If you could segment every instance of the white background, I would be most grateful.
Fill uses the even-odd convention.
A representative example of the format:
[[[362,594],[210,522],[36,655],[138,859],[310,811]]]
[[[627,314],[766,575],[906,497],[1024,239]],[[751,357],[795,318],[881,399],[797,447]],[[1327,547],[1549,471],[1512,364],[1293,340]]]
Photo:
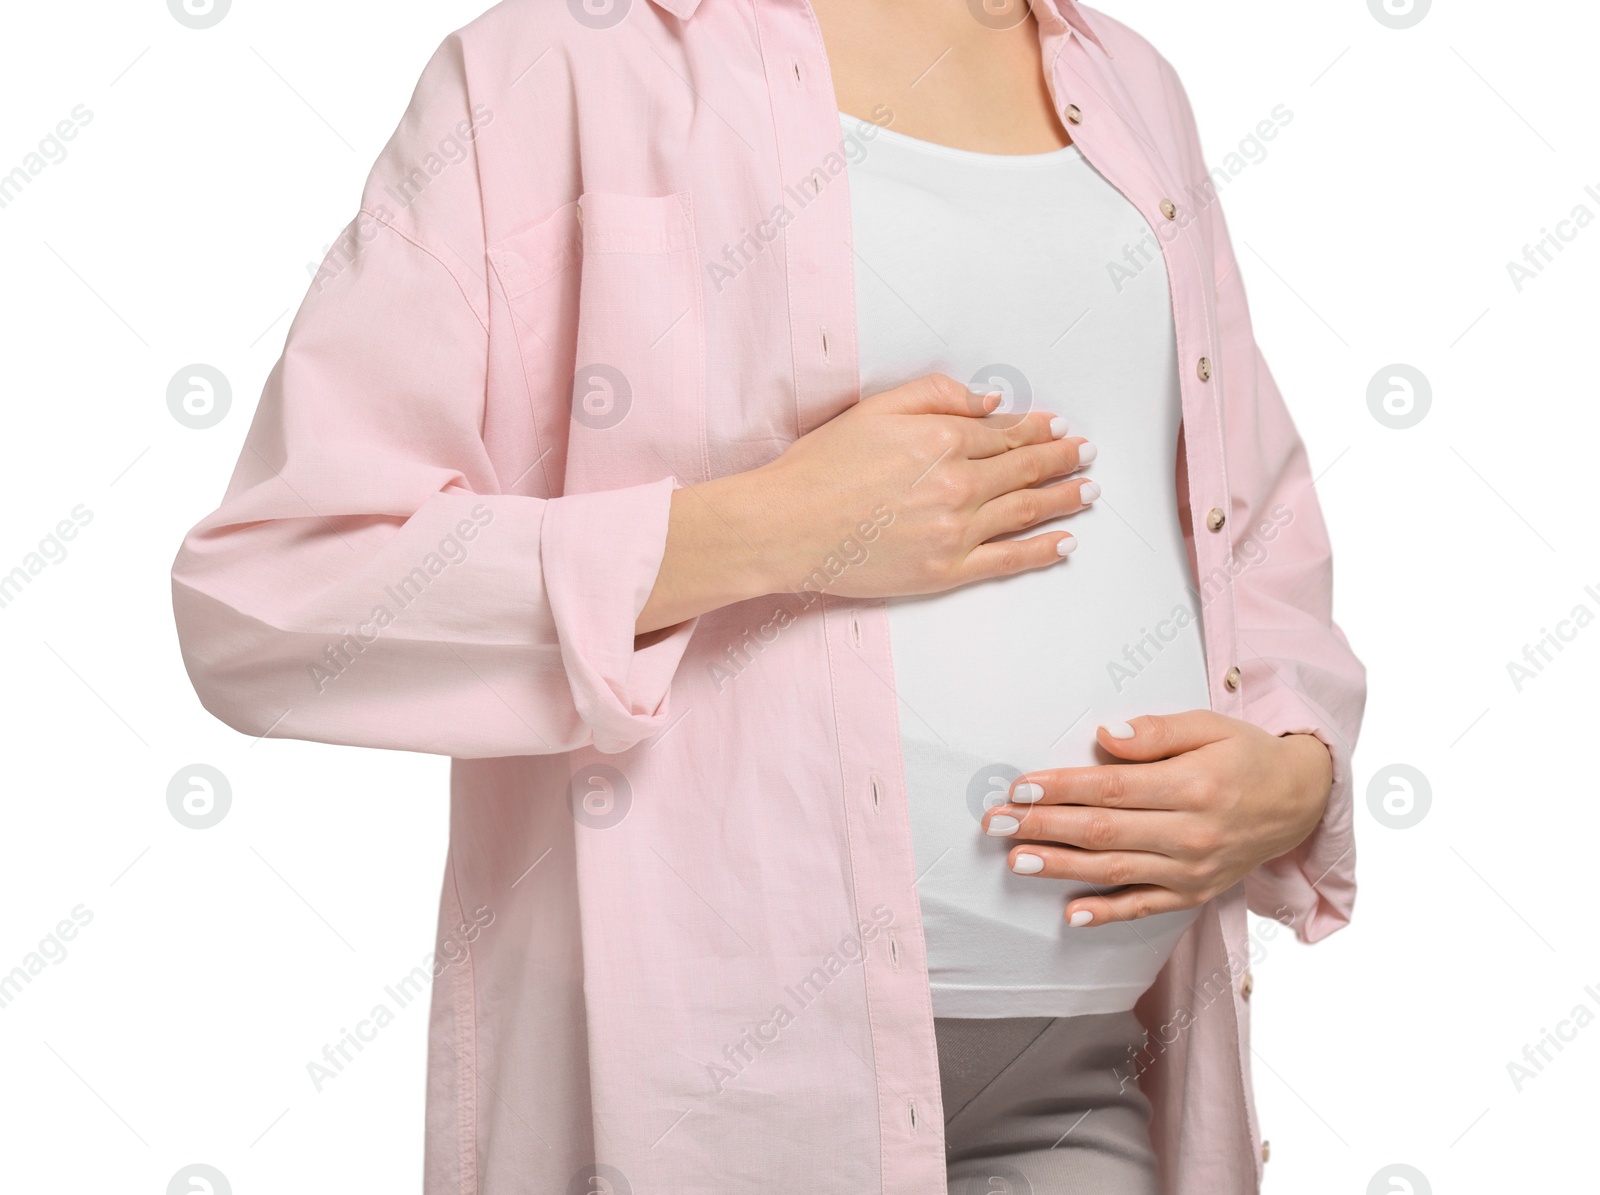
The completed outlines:
[[[80,504],[93,520],[0,616],[7,810],[0,836],[0,975],[23,962],[78,905],[93,918],[0,1014],[0,1186],[7,1190],[160,1192],[185,1164],[216,1165],[237,1192],[415,1190],[419,1186],[426,1009],[413,1004],[319,1094],[305,1067],[431,950],[446,827],[446,760],[239,736],[203,714],[183,674],[170,613],[167,571],[182,534],[220,499],[262,384],[324,247],[353,214],[361,184],[437,41],[478,14],[478,0],[241,0],[215,29],[185,29],[159,0],[7,5],[0,35],[0,173],[11,170],[80,103],[94,118],[0,215],[0,331],[9,381],[0,451],[0,573],[11,569]],[[1439,2],[1415,28],[1386,28],[1361,0],[1105,0],[1175,62],[1195,103],[1209,160],[1219,164],[1281,103],[1294,119],[1222,192],[1265,352],[1307,440],[1337,553],[1337,617],[1368,666],[1372,694],[1356,766],[1361,889],[1355,923],[1312,950],[1279,935],[1255,967],[1256,1087],[1271,1154],[1266,1189],[1298,1195],[1403,1191],[1379,1172],[1405,1162],[1427,1177],[1414,1191],[1574,1190],[1591,1176],[1600,1025],[1585,1025],[1518,1091],[1506,1066],[1581,1005],[1600,1015],[1600,956],[1586,899],[1595,832],[1594,719],[1600,628],[1585,628],[1519,692],[1506,665],[1580,604],[1600,615],[1593,473],[1599,220],[1518,292],[1505,267],[1581,204],[1600,218],[1600,151],[1591,92],[1600,18],[1591,4]],[[210,431],[181,427],[165,407],[168,380],[197,361],[218,367],[234,386],[232,412]],[[202,833],[168,814],[168,780],[196,761],[219,767],[233,786],[229,816]],[[1432,406],[1418,425],[1396,431],[1368,411],[1368,382],[1393,363],[1411,364],[1431,382]],[[1418,824],[1394,829],[1367,809],[1367,785],[1397,762],[1422,771],[1433,802]]]

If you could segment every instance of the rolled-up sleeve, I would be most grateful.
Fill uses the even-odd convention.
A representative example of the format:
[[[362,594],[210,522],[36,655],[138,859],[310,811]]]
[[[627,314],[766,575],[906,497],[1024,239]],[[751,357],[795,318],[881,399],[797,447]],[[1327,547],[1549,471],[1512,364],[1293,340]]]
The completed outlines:
[[[430,60],[404,118],[369,178],[360,213],[335,244],[297,313],[266,385],[222,504],[187,534],[172,568],[174,610],[186,668],[205,708],[243,733],[475,757],[555,753],[586,745],[622,751],[664,725],[671,682],[696,623],[687,621],[635,648],[634,628],[663,560],[674,478],[604,492],[543,497],[517,492],[524,482],[491,459],[483,434],[490,375],[489,277],[481,196],[471,141],[458,133],[485,113],[471,101],[459,42],[452,36]],[[530,444],[524,477],[539,477],[540,448]],[[440,145],[455,144],[465,156],[438,168]],[[419,179],[405,203],[396,203],[396,179]]]

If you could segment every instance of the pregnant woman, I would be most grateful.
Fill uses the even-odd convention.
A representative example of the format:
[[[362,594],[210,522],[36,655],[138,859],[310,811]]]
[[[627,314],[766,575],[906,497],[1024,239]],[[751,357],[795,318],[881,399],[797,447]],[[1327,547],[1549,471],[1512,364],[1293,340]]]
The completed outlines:
[[[174,601],[187,665],[206,708],[245,733],[451,755],[454,775],[439,938],[473,941],[433,969],[425,1187],[428,1195],[1031,1192],[1194,1195],[1256,1191],[1268,1152],[1251,1104],[1249,908],[1313,942],[1347,922],[1353,897],[1349,758],[1363,711],[1364,673],[1331,619],[1329,547],[1302,445],[1253,338],[1240,277],[1183,90],[1167,61],[1121,23],[1062,0],[621,0],[607,5],[507,0],[441,45],[291,327],[223,504],[187,537],[174,567]]]

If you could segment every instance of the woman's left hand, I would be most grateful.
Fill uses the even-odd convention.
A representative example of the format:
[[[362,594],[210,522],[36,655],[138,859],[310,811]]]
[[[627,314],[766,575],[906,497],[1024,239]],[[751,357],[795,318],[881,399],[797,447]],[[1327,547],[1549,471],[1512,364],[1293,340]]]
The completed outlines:
[[[1115,893],[1079,897],[1068,902],[1064,914],[1072,925],[1098,925],[1195,907],[1227,890],[1261,863],[1290,852],[1310,835],[1322,817],[1333,778],[1328,748],[1311,734],[1276,736],[1248,723],[1204,709],[1174,715],[1141,717],[1097,730],[1099,744],[1126,764],[1033,771],[1019,778],[1010,789],[1010,802],[984,814],[984,832],[1019,840],[1007,859],[1014,873],[1087,882],[1098,889],[1121,888]]]

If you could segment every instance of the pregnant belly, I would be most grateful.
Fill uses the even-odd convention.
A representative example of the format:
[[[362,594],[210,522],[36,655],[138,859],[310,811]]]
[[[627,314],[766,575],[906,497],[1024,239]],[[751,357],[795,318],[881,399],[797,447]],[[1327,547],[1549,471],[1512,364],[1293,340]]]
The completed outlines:
[[[1116,535],[1110,511],[1094,510],[1065,523],[1084,544],[1071,561],[1041,571],[889,603],[891,646],[921,900],[939,1016],[997,1015],[960,1002],[964,991],[976,1002],[997,988],[1007,990],[1006,1015],[1059,1015],[1126,1008],[1150,983],[1194,914],[1168,914],[1124,925],[1072,931],[1061,918],[1064,901],[1094,888],[1083,882],[1015,876],[1005,864],[1013,840],[985,837],[978,822],[986,808],[1002,802],[1011,781],[1024,771],[1109,763],[1095,740],[1096,725],[1147,714],[1209,707],[1200,620],[1176,521],[1154,545],[1148,535]]]
[[[1071,560],[1042,569],[922,597],[893,599],[888,603],[895,686],[901,705],[902,735],[1024,769],[1095,764],[1094,726],[1139,715],[1208,707],[1199,607],[1192,590],[1178,524],[1137,532],[1119,526],[1113,512],[1097,508],[1043,527],[1072,529],[1083,545]]]

